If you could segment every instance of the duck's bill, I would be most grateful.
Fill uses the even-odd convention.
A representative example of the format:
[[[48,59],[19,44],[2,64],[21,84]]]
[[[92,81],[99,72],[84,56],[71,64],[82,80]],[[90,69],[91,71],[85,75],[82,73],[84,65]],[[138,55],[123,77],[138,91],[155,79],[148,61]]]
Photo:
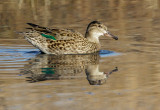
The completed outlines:
[[[115,36],[109,32],[107,31],[108,32],[104,34],[105,36],[110,37],[116,40],[118,40],[118,38],[119,37]]]

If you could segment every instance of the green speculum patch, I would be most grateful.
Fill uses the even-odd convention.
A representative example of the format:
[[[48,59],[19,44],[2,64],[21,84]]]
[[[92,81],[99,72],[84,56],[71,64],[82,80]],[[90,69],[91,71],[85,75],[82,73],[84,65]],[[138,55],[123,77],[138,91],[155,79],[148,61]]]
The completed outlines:
[[[50,39],[56,40],[54,36],[43,34],[41,34],[42,36]]]
[[[42,69],[42,73],[47,74],[55,74],[55,72],[54,68],[40,68]]]

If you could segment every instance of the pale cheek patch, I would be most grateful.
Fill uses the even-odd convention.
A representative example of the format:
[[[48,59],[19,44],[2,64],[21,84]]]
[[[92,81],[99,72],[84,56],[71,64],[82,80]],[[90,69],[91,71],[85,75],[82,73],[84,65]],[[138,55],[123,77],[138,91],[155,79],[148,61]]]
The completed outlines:
[[[95,32],[93,33],[95,37],[96,35],[98,37],[103,35],[103,33],[101,32]]]

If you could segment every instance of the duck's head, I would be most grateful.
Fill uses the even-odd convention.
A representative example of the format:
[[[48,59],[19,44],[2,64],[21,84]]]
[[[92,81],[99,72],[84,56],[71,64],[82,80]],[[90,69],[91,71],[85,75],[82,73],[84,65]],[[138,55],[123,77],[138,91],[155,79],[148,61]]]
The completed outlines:
[[[116,40],[118,40],[118,38],[119,37],[115,36],[108,31],[106,26],[98,21],[93,21],[90,23],[89,24],[87,28],[85,37],[88,38],[90,37],[91,39],[91,37],[99,39],[98,38],[101,36],[105,36],[110,37]]]

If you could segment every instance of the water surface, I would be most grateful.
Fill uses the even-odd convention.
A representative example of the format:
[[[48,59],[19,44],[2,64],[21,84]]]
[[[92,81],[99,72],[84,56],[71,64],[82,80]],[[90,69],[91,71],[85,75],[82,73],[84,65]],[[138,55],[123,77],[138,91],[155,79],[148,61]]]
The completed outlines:
[[[43,110],[47,109],[62,110],[80,110],[84,109],[91,110],[102,110],[106,109],[111,110],[159,110],[160,94],[160,69],[160,53],[159,48],[160,36],[160,20],[160,9],[159,0],[120,0],[122,1],[112,0],[63,0],[60,1],[56,0],[1,0],[0,3],[0,39],[0,103],[0,110]],[[100,41],[102,45],[102,50],[109,50],[108,53],[101,54],[83,55],[72,55],[58,56],[41,54],[38,49],[36,49],[21,36],[17,35],[15,31],[26,31],[27,25],[24,23],[31,22],[45,26],[63,28],[69,28],[74,29],[84,34],[88,23],[94,20],[99,20],[108,26],[109,31],[118,36],[120,40],[116,41],[101,36]],[[99,76],[94,77],[93,72],[99,73]]]

